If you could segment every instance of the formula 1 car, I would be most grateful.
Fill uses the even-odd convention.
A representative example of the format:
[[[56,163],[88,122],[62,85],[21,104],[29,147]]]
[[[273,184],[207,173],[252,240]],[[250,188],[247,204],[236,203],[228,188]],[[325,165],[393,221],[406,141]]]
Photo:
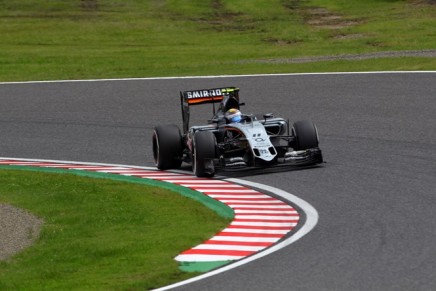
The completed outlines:
[[[288,120],[276,117],[270,113],[264,114],[260,117],[250,114],[241,114],[239,122],[230,122],[225,114],[231,109],[238,111],[244,103],[240,103],[239,96],[239,89],[235,87],[218,88],[180,92],[183,124],[183,135],[177,125],[159,125],[154,128],[152,143],[154,161],[157,168],[163,170],[180,168],[183,162],[192,164],[193,173],[199,177],[212,177],[218,169],[228,169],[264,168],[285,165],[314,165],[323,162],[322,153],[318,145],[318,134],[316,126],[309,120],[295,122],[291,128]],[[213,103],[213,117],[209,120],[207,125],[189,127],[190,107],[205,103]],[[217,109],[214,103],[220,103]]]

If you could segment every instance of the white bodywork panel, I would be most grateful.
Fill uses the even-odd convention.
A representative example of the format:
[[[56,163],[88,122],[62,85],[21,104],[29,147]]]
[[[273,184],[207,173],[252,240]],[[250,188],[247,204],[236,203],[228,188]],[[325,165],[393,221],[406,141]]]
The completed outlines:
[[[236,128],[240,130],[244,134],[248,141],[255,157],[259,158],[265,161],[271,161],[277,156],[277,152],[272,144],[268,135],[262,123],[258,121],[254,121],[249,123],[234,123],[227,125],[230,127]],[[258,152],[255,151],[256,148]]]

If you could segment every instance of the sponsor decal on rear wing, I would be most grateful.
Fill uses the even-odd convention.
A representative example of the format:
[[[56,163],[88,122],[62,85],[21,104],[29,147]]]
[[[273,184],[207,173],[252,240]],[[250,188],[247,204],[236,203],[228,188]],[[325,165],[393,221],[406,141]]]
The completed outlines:
[[[232,97],[239,102],[239,88],[233,87],[225,87],[223,88],[203,89],[199,90],[183,91],[180,92],[182,112],[183,126],[184,132],[187,132],[189,128],[190,110],[190,106],[202,104],[206,103],[210,103],[225,102],[228,98]],[[215,104],[213,108],[213,112],[215,115]]]
[[[185,102],[189,105],[196,105],[200,104],[209,103],[221,102],[223,99],[225,94],[236,94],[240,89],[233,87],[226,87],[228,88],[223,88],[205,89],[180,92]]]

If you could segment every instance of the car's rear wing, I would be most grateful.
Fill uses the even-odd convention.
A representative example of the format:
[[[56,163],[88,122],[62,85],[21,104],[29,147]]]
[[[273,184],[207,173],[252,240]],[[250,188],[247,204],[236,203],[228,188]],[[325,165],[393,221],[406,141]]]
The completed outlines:
[[[229,100],[236,104],[237,107],[239,107],[239,88],[233,87],[222,87],[224,88],[203,89],[199,90],[185,91],[181,91],[180,94],[182,111],[183,127],[184,132],[188,132],[189,124],[190,112],[189,107],[193,105],[198,105],[208,103],[216,103],[221,102],[220,110],[225,110],[227,104]],[[213,106],[213,114],[215,114],[215,106]]]

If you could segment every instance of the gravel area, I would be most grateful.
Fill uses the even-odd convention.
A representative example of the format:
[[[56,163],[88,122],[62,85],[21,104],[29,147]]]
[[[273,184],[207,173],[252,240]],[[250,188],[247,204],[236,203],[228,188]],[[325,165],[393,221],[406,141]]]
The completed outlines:
[[[5,204],[0,204],[0,260],[4,260],[17,253],[29,246],[38,238],[43,221],[44,220],[38,218],[24,210]]]

